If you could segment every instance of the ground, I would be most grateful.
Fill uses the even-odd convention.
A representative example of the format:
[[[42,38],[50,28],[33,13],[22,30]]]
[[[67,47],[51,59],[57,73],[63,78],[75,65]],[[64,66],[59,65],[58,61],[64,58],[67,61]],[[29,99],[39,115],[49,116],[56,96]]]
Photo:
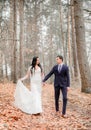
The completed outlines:
[[[81,93],[81,92],[79,87],[74,87],[73,84],[71,88],[70,86],[70,89],[68,93],[68,99],[67,112],[68,118],[65,118],[61,117],[61,113],[62,103],[61,96],[60,99],[60,116],[57,116],[55,113],[54,100],[54,94],[53,85],[51,85],[47,84],[47,85],[43,87],[42,97],[43,103],[43,113],[40,115],[34,116],[36,115],[31,115],[24,113],[18,109],[13,106],[14,96],[15,87],[16,85],[12,83],[2,83],[4,84],[0,84],[0,130],[91,130],[91,94],[89,94]]]

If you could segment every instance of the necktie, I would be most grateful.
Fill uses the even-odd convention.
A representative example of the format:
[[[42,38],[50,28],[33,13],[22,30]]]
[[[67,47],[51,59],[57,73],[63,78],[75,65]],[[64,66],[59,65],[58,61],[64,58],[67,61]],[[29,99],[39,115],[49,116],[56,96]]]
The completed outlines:
[[[58,70],[60,73],[61,69],[61,65],[58,66]]]

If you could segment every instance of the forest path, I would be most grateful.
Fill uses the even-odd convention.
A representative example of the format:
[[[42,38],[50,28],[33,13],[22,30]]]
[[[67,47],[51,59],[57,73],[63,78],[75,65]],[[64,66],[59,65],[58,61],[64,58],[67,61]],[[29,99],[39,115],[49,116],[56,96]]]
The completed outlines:
[[[47,85],[43,87],[42,97],[43,103],[43,111],[42,115],[36,115],[38,116],[33,115],[29,115],[25,113],[22,112],[18,109],[13,106],[15,86],[13,83],[3,83],[5,84],[0,84],[0,130],[91,130],[91,94],[89,94],[81,93],[79,88],[77,87],[73,88],[71,87],[68,93],[68,99],[67,112],[68,118],[62,118],[61,115],[62,101],[60,96],[60,116],[55,115],[54,96],[54,94],[53,85],[47,84]]]

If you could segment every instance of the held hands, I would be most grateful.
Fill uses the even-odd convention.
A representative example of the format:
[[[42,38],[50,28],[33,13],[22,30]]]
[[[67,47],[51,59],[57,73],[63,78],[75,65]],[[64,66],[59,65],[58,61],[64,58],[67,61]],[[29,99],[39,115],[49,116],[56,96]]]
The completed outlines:
[[[67,91],[71,90],[70,89],[70,87],[67,87]]]
[[[43,86],[46,86],[46,84],[47,83],[43,82]]]

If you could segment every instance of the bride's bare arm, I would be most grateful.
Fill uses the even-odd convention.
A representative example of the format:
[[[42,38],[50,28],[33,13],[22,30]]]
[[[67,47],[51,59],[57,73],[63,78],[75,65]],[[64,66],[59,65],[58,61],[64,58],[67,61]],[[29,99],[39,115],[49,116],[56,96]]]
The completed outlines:
[[[41,73],[42,79],[44,79],[44,72]]]
[[[29,78],[31,73],[30,70],[30,68],[29,68],[26,75],[22,78],[19,80],[23,81],[24,81],[24,80]]]

